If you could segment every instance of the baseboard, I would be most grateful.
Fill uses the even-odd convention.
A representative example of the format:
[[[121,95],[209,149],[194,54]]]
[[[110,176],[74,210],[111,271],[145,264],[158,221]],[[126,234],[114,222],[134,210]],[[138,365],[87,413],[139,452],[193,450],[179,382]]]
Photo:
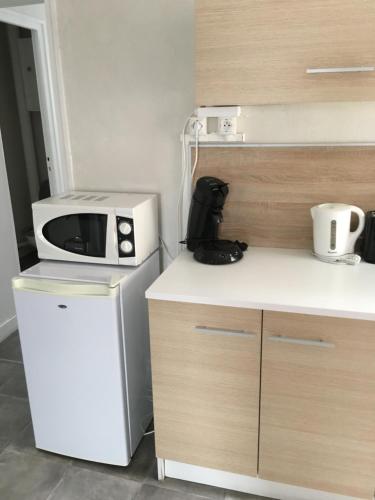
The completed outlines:
[[[16,330],[17,330],[17,320],[16,316],[13,316],[13,317],[4,322],[0,325],[0,343],[4,340],[12,333]]]
[[[208,468],[186,464],[169,460],[158,459],[159,480],[163,478],[162,476],[184,480],[228,489],[265,497],[276,498],[280,500],[360,500],[356,498],[315,490],[279,483],[263,480],[259,478],[236,474]],[[164,466],[160,462],[164,462]]]

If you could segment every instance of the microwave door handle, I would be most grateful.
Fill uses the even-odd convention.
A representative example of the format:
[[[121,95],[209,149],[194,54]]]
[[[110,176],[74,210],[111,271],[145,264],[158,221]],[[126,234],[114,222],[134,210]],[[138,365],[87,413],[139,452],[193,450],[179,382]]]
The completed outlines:
[[[105,244],[105,263],[107,264],[118,265],[119,263],[118,240],[117,235],[117,221],[115,209],[107,212],[107,224]]]

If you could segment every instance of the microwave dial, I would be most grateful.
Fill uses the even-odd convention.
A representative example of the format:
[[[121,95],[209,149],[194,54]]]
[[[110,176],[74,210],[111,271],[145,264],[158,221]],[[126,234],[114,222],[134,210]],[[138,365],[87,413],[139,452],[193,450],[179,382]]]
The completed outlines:
[[[123,221],[118,224],[118,230],[121,234],[126,236],[130,234],[132,231],[132,226],[129,222]]]
[[[135,257],[135,245],[134,222],[133,218],[117,216],[117,229],[118,247],[119,257]]]
[[[120,246],[121,252],[127,255],[133,252],[134,247],[133,246],[132,242],[128,240],[123,240],[120,244]]]

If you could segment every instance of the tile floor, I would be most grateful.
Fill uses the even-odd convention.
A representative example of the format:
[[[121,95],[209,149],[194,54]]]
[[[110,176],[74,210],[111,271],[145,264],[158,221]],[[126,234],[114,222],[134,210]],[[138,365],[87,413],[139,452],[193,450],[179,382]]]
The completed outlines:
[[[156,480],[154,441],[152,435],[144,437],[130,465],[126,468],[116,467],[87,462],[40,451],[35,448],[21,354],[18,336],[16,332],[0,344],[0,500],[164,500],[183,500],[216,499],[228,500],[245,499],[260,500],[256,496],[241,494],[216,488],[170,479],[160,482]]]

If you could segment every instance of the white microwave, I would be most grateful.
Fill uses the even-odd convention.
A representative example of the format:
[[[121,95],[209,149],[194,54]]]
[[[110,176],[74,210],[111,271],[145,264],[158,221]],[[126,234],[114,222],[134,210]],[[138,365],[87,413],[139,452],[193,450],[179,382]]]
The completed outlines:
[[[140,264],[159,247],[158,226],[157,195],[149,194],[140,194],[73,191],[36,202],[32,205],[35,236],[39,259],[45,259],[131,266],[136,266]]]

